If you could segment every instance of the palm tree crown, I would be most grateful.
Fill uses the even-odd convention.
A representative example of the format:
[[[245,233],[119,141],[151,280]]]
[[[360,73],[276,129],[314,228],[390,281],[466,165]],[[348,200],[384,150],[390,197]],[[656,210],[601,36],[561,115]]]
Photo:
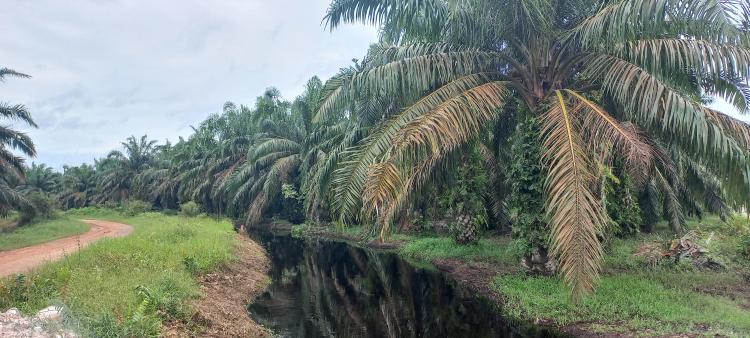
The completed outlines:
[[[13,207],[24,203],[24,198],[13,189],[11,189],[11,185],[19,181],[23,181],[25,167],[23,158],[13,153],[13,150],[19,151],[24,155],[31,157],[36,156],[36,150],[34,144],[29,136],[8,126],[4,125],[0,127],[0,213],[4,213]],[[20,104],[11,104],[0,101],[0,117],[13,122],[20,122],[29,126],[36,128],[37,126],[26,107]],[[4,82],[8,77],[29,78],[28,75],[6,68],[0,68],[0,82]]]
[[[346,168],[340,172],[336,208],[344,220],[355,217],[360,204],[385,227],[440,160],[479,136],[498,116],[510,110],[539,117],[544,151],[542,159],[546,175],[546,206],[551,232],[551,250],[560,262],[561,272],[577,298],[594,289],[603,251],[598,237],[607,218],[597,191],[601,176],[599,165],[621,160],[640,185],[658,185],[670,194],[676,194],[673,154],[678,153],[714,175],[730,203],[747,205],[750,194],[750,169],[748,162],[750,131],[748,125],[704,106],[706,97],[719,96],[731,101],[740,111],[748,111],[748,89],[743,83],[750,71],[750,11],[746,2],[709,0],[680,1],[632,0],[499,0],[333,0],[325,20],[332,29],[346,22],[377,23],[381,29],[381,42],[373,46],[359,69],[335,77],[320,106],[319,118],[342,111],[363,115],[368,102],[378,106],[382,119],[375,132],[350,150]],[[679,217],[679,206],[672,204],[673,213]]]

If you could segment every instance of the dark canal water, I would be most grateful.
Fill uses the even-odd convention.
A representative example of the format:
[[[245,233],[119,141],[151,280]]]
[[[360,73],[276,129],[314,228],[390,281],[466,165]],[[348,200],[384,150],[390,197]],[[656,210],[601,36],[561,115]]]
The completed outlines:
[[[270,274],[273,284],[249,306],[250,315],[259,323],[270,328],[281,337],[543,337],[554,337],[551,333],[526,325],[522,326],[508,322],[496,314],[492,307],[457,285],[438,271],[415,267],[395,254],[359,248],[344,243],[310,239],[304,240],[267,232],[252,235],[268,249],[273,266]]]

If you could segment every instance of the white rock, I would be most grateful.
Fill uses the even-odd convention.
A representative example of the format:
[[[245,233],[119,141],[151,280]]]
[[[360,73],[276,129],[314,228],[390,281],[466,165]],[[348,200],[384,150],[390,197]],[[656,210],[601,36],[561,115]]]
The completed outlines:
[[[53,306],[50,306],[46,308],[41,310],[37,313],[36,317],[41,320],[46,320],[59,321],[61,318],[61,309],[57,307]]]
[[[10,309],[4,313],[0,313],[0,338],[39,338],[58,337],[62,338],[69,337],[74,338],[79,336],[74,332],[66,329],[61,325],[55,325],[47,326],[44,324],[53,321],[62,321],[62,309],[58,307],[49,307],[39,311],[35,317],[26,317],[17,309]]]

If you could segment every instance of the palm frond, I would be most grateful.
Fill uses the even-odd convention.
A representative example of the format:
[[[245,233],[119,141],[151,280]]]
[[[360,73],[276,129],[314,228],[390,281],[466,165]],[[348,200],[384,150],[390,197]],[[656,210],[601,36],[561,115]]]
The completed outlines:
[[[464,99],[460,99],[464,93],[475,88],[480,88],[489,82],[494,90],[495,94],[500,94],[498,84],[493,82],[491,77],[484,74],[474,74],[457,79],[427,95],[413,104],[391,119],[382,124],[379,128],[371,133],[361,144],[342,153],[344,159],[339,168],[334,171],[332,182],[335,198],[333,202],[333,208],[344,221],[353,219],[360,205],[361,195],[370,165],[378,162],[392,148],[394,139],[399,135],[403,135],[404,128],[422,116],[434,110],[447,114],[451,112],[444,109],[440,110],[439,107],[444,104],[448,107],[453,107]],[[489,102],[482,105],[499,104],[501,102]],[[457,98],[458,101],[450,101]]]
[[[496,114],[505,102],[505,98],[509,92],[507,88],[508,82],[494,81],[467,90],[459,95],[441,103],[430,111],[409,123],[394,137],[394,146],[396,150],[403,149],[409,146],[427,146],[435,153],[446,152],[466,142],[468,138],[478,133]]]
[[[34,121],[31,116],[31,114],[25,106],[20,104],[15,104],[15,105],[3,102],[0,102],[0,115],[6,118],[14,120],[19,120],[24,122],[30,126],[37,128],[38,126]]]
[[[599,159],[603,162],[612,154],[623,155],[628,168],[634,168],[633,176],[639,183],[644,183],[649,174],[653,154],[650,146],[632,124],[622,123],[616,120],[601,107],[575,91],[564,90],[580,103],[578,110],[583,120],[583,128],[587,133],[589,137],[586,144],[597,149],[601,155]]]
[[[556,91],[556,98],[552,100],[551,107],[541,120],[542,126],[543,143],[546,149],[542,157],[548,169],[548,174],[546,183],[547,197],[546,209],[550,217],[551,233],[551,248],[553,255],[559,258],[560,268],[565,281],[572,289],[574,299],[578,299],[593,290],[597,279],[603,254],[601,244],[597,236],[603,227],[606,219],[601,202],[591,190],[595,180],[591,161],[585,151],[581,138],[562,92]]]

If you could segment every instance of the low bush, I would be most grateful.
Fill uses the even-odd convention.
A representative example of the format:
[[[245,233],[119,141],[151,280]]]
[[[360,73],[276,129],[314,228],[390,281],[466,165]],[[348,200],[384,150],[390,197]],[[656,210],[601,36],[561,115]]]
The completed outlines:
[[[152,205],[151,203],[139,200],[131,200],[126,203],[125,207],[125,211],[126,215],[130,216],[134,216],[152,210]]]
[[[37,220],[45,220],[54,218],[56,214],[56,200],[48,194],[41,192],[34,192],[27,195],[26,198],[28,202],[27,206],[21,208],[19,218],[19,225],[24,225],[29,224]]]
[[[103,207],[109,209],[118,210],[122,208],[121,204],[117,202],[110,200],[108,200],[103,203]]]
[[[169,216],[175,216],[179,214],[179,211],[174,209],[163,209],[162,212],[162,214]]]
[[[201,213],[201,209],[199,205],[193,201],[189,201],[180,205],[180,213],[182,216],[189,217],[193,217],[197,216]]]
[[[741,254],[746,258],[750,259],[750,233],[748,233],[743,236],[739,243],[739,249]]]

